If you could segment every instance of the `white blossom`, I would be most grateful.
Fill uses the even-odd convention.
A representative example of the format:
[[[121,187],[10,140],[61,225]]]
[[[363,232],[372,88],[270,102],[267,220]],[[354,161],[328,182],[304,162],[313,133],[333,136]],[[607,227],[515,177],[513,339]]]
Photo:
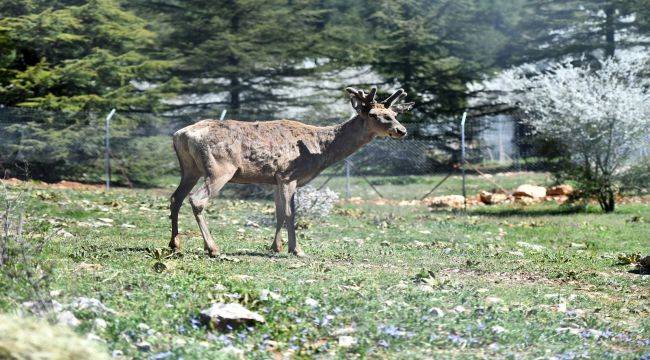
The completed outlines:
[[[319,190],[311,186],[306,186],[299,189],[296,194],[296,210],[298,215],[303,217],[316,218],[327,217],[330,213],[334,206],[339,201],[339,196],[333,191],[328,188],[326,188]]]
[[[648,70],[649,54],[638,52],[618,59],[609,58],[594,66],[576,66],[569,60],[553,65],[543,71],[526,72],[519,68],[506,71],[500,76],[500,83],[508,84],[507,93],[501,96],[500,100],[524,110],[526,118],[539,134],[559,141],[573,160],[581,166],[585,166],[607,177],[614,175],[624,166],[632,151],[642,146],[650,124],[650,81],[641,74]]]

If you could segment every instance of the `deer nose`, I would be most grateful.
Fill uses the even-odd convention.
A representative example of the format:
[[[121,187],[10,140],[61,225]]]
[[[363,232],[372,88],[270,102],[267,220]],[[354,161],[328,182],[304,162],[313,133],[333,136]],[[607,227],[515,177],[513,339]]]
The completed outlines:
[[[395,127],[394,130],[396,137],[400,137],[399,138],[403,137],[407,135],[407,131],[405,127],[400,125],[400,126]]]

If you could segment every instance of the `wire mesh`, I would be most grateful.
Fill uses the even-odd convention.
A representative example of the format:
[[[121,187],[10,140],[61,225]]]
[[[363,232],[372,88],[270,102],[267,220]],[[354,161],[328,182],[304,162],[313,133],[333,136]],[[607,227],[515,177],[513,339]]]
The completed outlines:
[[[467,192],[471,195],[483,190],[505,189],[509,190],[525,182],[542,185],[552,181],[548,173],[557,149],[542,142],[523,125],[509,115],[467,119],[467,164],[460,164],[460,137],[447,137],[443,142],[436,136],[404,139],[376,139],[346,159],[348,168],[343,161],[333,165],[312,181],[311,185],[318,188],[328,187],[342,198],[385,199],[405,200],[418,199],[427,194],[431,196],[461,193],[460,167],[464,166],[467,173]],[[61,179],[101,184],[104,180],[104,121],[106,114],[49,112],[38,109],[0,107],[0,170],[4,177],[20,176],[27,164],[30,177],[55,183]],[[173,187],[177,185],[179,169],[170,138],[173,132],[196,121],[196,116],[164,116],[159,114],[118,112],[111,122],[110,137],[111,177],[114,185],[134,187]],[[267,186],[246,186],[230,185],[223,190],[224,196],[239,197],[272,198],[272,189]],[[337,120],[330,119],[317,122],[307,120],[303,122],[320,125],[335,124]],[[418,124],[409,124],[409,134],[418,134]],[[639,157],[648,149],[647,145],[640,146]]]

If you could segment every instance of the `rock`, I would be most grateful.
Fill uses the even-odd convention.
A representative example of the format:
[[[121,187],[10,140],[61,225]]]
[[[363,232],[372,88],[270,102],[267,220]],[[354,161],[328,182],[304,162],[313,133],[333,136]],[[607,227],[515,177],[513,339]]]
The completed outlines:
[[[519,241],[516,244],[521,247],[535,251],[540,251],[545,249],[545,247],[541,245],[528,243],[527,242]]]
[[[201,321],[208,326],[214,328],[221,330],[229,330],[228,327],[233,328],[242,325],[252,325],[256,323],[264,323],[265,321],[263,316],[255,312],[250,311],[238,303],[220,303],[213,303],[210,308],[200,311]]]
[[[434,307],[429,310],[429,313],[436,317],[440,318],[444,317],[444,312],[443,310],[439,308]]]
[[[144,352],[148,352],[151,351],[152,347],[148,342],[144,341],[141,341],[135,344],[135,345],[137,349]]]
[[[70,305],[77,310],[87,310],[97,314],[102,313],[117,314],[114,310],[107,307],[99,300],[94,298],[80,297],[76,297],[78,298],[74,298]]]
[[[64,238],[73,238],[74,236],[74,235],[70,233],[63,229],[59,229],[56,233],[58,235],[63,237]]]
[[[57,322],[71,327],[76,327],[80,325],[81,321],[75,317],[75,315],[70,311],[66,310],[61,312],[57,314]]]
[[[497,297],[486,297],[485,300],[486,303],[490,305],[495,304],[502,302],[502,299],[501,299]]]
[[[33,301],[23,302],[22,306],[33,314],[37,316],[45,316],[51,312],[58,313],[63,310],[63,305],[55,300],[47,300],[43,301]]]
[[[335,336],[346,335],[351,334],[356,332],[356,330],[355,328],[351,326],[347,326],[347,327],[337,329],[332,332],[332,335]]]
[[[305,304],[311,307],[317,307],[319,306],[319,302],[316,300],[311,298],[307,298],[305,301]]]
[[[150,328],[147,324],[143,323],[139,323],[137,326],[138,330],[143,331],[141,332],[146,332],[151,329]]]
[[[445,196],[440,196],[429,198],[424,200],[426,204],[431,207],[443,208],[446,207],[457,208],[461,208],[464,206],[465,198],[461,195],[447,195]]]
[[[517,204],[526,206],[527,205],[531,205],[537,202],[537,199],[525,196],[518,196],[520,197],[515,197],[515,203]]]
[[[340,336],[338,339],[338,343],[339,347],[347,348],[350,347],[355,346],[357,343],[357,339],[351,336]]]
[[[491,329],[493,333],[498,334],[505,332],[507,330],[503,327],[498,325],[494,326]]]
[[[518,186],[513,194],[516,198],[519,197],[527,197],[535,199],[544,198],[546,195],[546,188],[539,186],[532,185],[528,184]]]
[[[505,202],[508,198],[507,195],[500,193],[493,193],[485,191],[481,191],[479,194],[480,201],[485,204],[489,205],[498,204]]]
[[[221,349],[219,352],[224,358],[233,359],[245,359],[244,352],[244,350],[235,347],[231,345],[230,345]]]
[[[453,310],[457,313],[464,313],[466,310],[466,308],[461,305],[455,306]]]
[[[557,195],[559,196],[555,196],[547,197],[547,200],[551,200],[561,205],[567,202],[568,202],[569,198],[568,196],[562,195]]]
[[[562,184],[562,185],[553,186],[548,189],[546,194],[549,196],[569,196],[574,193],[574,188],[570,185],[566,184]]]
[[[94,318],[94,327],[99,330],[103,330],[107,328],[108,324],[107,323],[104,319],[100,318],[96,318],[95,320]]]
[[[75,267],[75,271],[85,270],[90,271],[95,271],[103,269],[101,264],[97,264],[89,263],[82,262]]]
[[[646,268],[650,269],[650,255],[649,255],[640,259],[638,263],[643,267]]]
[[[277,293],[269,290],[267,289],[263,289],[260,293],[260,300],[265,301],[270,300],[268,299],[277,300],[281,300],[282,297]]]

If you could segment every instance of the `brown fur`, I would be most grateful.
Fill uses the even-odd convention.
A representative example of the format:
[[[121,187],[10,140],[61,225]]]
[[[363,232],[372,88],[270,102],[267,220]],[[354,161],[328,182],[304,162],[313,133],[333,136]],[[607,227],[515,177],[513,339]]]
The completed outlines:
[[[276,184],[276,235],[271,249],[279,251],[283,248],[279,230],[286,224],[289,236],[289,252],[298,255],[303,255],[295,240],[293,199],[296,188],[307,183],[328,166],[345,158],[377,136],[404,137],[407,131],[395,118],[397,114],[388,106],[374,102],[374,92],[370,101],[362,91],[363,99],[355,93],[351,96],[353,106],[357,111],[357,115],[347,122],[333,126],[319,127],[288,120],[254,122],[203,120],[178,131],[173,135],[173,144],[179,160],[182,176],[181,183],[171,199],[172,239],[169,245],[176,251],[180,246],[177,223],[179,209],[183,201],[200,177],[205,177],[205,184],[190,196],[190,202],[209,254],[213,256],[219,252],[212,239],[202,212],[210,197],[217,193],[226,182]]]

